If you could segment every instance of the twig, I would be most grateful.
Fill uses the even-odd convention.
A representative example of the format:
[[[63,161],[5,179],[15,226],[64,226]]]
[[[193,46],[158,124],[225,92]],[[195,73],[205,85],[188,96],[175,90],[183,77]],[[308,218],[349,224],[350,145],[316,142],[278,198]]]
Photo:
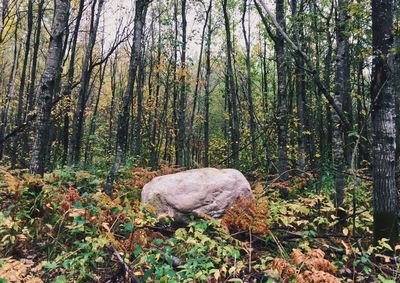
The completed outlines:
[[[117,257],[118,260],[124,268],[127,273],[131,276],[131,281],[136,283],[140,283],[140,279],[132,272],[128,266],[124,261],[117,250],[116,250],[114,246],[111,246],[112,250],[113,250],[113,254]]]
[[[312,174],[300,169],[294,168],[295,169],[291,169],[287,170],[271,181],[269,182],[270,181],[265,181],[265,183],[268,183],[267,187],[279,180],[282,176],[288,173],[293,171],[297,171],[307,175],[310,177],[312,176]]]

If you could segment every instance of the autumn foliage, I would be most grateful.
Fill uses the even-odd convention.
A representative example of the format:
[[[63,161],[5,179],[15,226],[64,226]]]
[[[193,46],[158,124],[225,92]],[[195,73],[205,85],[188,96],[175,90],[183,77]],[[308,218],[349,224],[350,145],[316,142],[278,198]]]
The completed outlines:
[[[271,273],[277,273],[280,278],[285,282],[290,282],[294,279],[300,283],[340,283],[340,280],[334,276],[337,270],[335,266],[331,262],[324,258],[326,253],[319,249],[312,249],[306,253],[304,253],[299,250],[295,250],[290,254],[291,262],[285,259],[279,258],[274,259],[271,266]]]
[[[266,201],[261,201],[257,202],[256,200],[249,198],[240,198],[236,204],[229,208],[225,214],[222,219],[222,225],[226,227],[231,233],[245,232],[249,232],[257,234],[262,234],[264,235],[268,233],[269,224],[268,223],[268,217],[269,213],[268,204]]]

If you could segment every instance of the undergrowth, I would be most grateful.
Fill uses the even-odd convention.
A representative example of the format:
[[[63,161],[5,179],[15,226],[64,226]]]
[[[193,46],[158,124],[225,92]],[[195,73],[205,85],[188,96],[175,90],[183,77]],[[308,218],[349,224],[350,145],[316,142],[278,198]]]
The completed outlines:
[[[237,204],[230,208],[222,219],[194,218],[186,227],[178,227],[166,216],[157,217],[155,209],[141,205],[140,200],[141,187],[156,176],[177,172],[175,168],[165,167],[157,171],[140,168],[123,168],[120,180],[115,184],[112,198],[102,193],[103,175],[69,168],[55,171],[42,178],[34,177],[22,171],[10,171],[0,168],[0,208],[0,282],[128,282],[248,282],[395,282],[399,280],[399,264],[393,249],[383,240],[377,247],[370,243],[372,222],[370,203],[370,184],[366,181],[357,187],[357,198],[346,199],[346,217],[338,219],[328,189],[324,188],[323,178],[308,175],[291,178],[288,182],[264,184],[255,181],[253,188],[255,199],[241,199]]]

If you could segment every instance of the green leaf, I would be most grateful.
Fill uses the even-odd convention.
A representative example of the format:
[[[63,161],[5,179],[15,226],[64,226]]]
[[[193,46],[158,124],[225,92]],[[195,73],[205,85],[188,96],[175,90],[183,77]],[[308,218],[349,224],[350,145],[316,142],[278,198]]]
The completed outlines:
[[[135,248],[134,252],[134,256],[137,257],[139,257],[137,256],[141,253],[142,249],[141,245],[139,245]]]
[[[133,232],[134,228],[134,226],[132,222],[128,222],[124,224],[124,230],[127,232]]]
[[[381,275],[378,275],[378,279],[382,282],[380,283],[396,283],[396,281],[391,279],[387,279]]]
[[[149,269],[144,275],[142,279],[142,282],[147,282],[147,280],[154,272],[154,270],[153,269]]]
[[[45,266],[46,268],[52,270],[56,268],[58,267],[56,266],[58,266],[56,262],[52,261],[53,262],[48,262]]]
[[[63,283],[67,282],[67,280],[65,276],[63,275],[56,277],[54,281],[54,283]]]
[[[164,241],[163,239],[157,238],[153,240],[153,244],[158,245],[162,244]]]

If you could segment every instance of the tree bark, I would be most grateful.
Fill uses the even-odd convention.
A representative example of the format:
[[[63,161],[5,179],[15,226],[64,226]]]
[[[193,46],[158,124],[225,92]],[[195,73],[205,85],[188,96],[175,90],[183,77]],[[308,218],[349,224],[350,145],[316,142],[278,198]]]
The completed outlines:
[[[251,69],[251,59],[250,55],[251,51],[251,38],[250,34],[251,20],[250,14],[251,16],[250,5],[251,1],[243,0],[243,4],[242,25],[242,29],[245,42],[246,52],[246,91],[248,103],[249,118],[249,123],[251,143],[251,153],[252,161],[255,167],[256,157],[256,131],[255,110],[253,100],[252,88]],[[246,11],[247,13],[247,30],[246,32],[245,21]]]
[[[73,33],[72,38],[70,62],[69,61],[68,76],[67,83],[64,90],[64,96],[68,98],[66,110],[64,116],[63,126],[62,141],[63,145],[62,162],[62,167],[66,164],[68,156],[69,142],[70,117],[71,103],[71,98],[70,98],[74,81],[75,67],[76,50],[78,35],[84,7],[85,0],[80,0]]]
[[[278,131],[278,162],[279,174],[283,174],[281,178],[283,180],[287,179],[288,175],[284,173],[288,170],[287,136],[288,127],[287,106],[286,74],[286,69],[285,46],[285,42],[283,37],[279,32],[275,39],[275,54],[277,66],[278,94],[278,104],[277,108],[278,112],[278,119],[277,123]],[[285,19],[284,0],[276,0],[276,19],[279,24],[284,31],[286,24]]]
[[[20,49],[18,42],[18,31],[20,19],[18,15],[15,24],[16,28],[14,34],[14,46],[13,59],[11,69],[7,86],[6,100],[3,106],[1,114],[0,137],[0,160],[2,160],[4,155],[5,147],[5,140],[4,140],[9,121],[10,110],[10,106],[14,96],[15,88],[15,79],[16,73],[18,69],[18,60]],[[5,6],[2,7],[5,9]],[[3,13],[5,12],[3,9]],[[5,4],[7,3],[2,3]]]
[[[182,26],[182,38],[180,70],[180,92],[178,102],[177,125],[176,148],[176,165],[181,166],[185,166],[185,161],[184,157],[186,136],[186,127],[185,123],[186,117],[187,94],[186,85],[186,71],[187,73],[186,64],[186,55],[187,33],[186,6],[186,0],[181,0]]]
[[[36,119],[35,132],[35,140],[32,151],[32,158],[30,168],[31,173],[43,175],[45,170],[47,157],[48,142],[49,136],[52,105],[52,101],[54,93],[56,79],[61,70],[63,43],[63,38],[67,28],[70,4],[70,0],[55,0],[55,13],[52,28],[50,41],[47,53],[45,67],[39,88],[38,103],[38,114]]]
[[[210,86],[211,64],[211,50],[212,28],[212,19],[211,15],[212,11],[212,0],[210,0],[208,11],[209,15],[208,16],[207,32],[206,49],[206,65],[205,88],[205,102],[204,133],[204,157],[203,166],[208,168],[209,164],[209,127],[210,117],[209,113],[210,101]]]
[[[223,8],[225,30],[226,34],[226,65],[227,63],[226,78],[227,81],[226,86],[226,90],[229,107],[230,120],[231,144],[233,167],[235,168],[239,168],[239,147],[240,137],[239,126],[240,126],[238,113],[237,100],[237,96],[236,85],[234,75],[232,57],[234,51],[233,50],[232,37],[231,33],[229,15],[228,16],[227,0],[223,0],[222,4]]]
[[[348,38],[346,35],[348,0],[339,0],[337,8],[338,12],[338,16],[336,24],[336,39],[337,43],[336,54],[335,79],[335,92],[334,99],[337,106],[343,110],[343,104],[346,97],[349,96],[349,73],[350,69],[349,60],[349,45]],[[333,121],[334,125],[333,130],[333,157],[335,169],[334,172],[336,190],[334,199],[336,208],[340,208],[343,203],[344,197],[345,177],[344,173],[346,166],[346,161],[344,152],[345,144],[345,136],[348,129],[345,125],[342,124],[340,118],[337,113],[333,113]],[[349,117],[348,113],[345,114]]]
[[[372,0],[372,31],[373,41],[372,40],[373,51],[371,92],[372,110],[371,114],[373,134],[373,191],[374,223],[374,238],[376,243],[383,238],[389,239],[391,244],[397,244],[399,236],[398,219],[399,202],[398,193],[395,180],[395,172],[396,166],[395,161],[396,139],[395,116],[395,93],[391,80],[397,80],[390,71],[390,64],[394,54],[390,52],[393,42],[393,0]]]
[[[27,34],[25,43],[25,47],[22,67],[20,81],[16,119],[16,126],[20,126],[23,122],[24,110],[24,100],[25,88],[27,79],[26,79],[28,67],[28,62],[30,50],[31,42],[31,38],[33,26],[33,0],[29,0],[27,10]],[[21,148],[18,146],[22,144],[19,140],[17,135],[13,140],[11,163],[12,167],[15,167],[17,162],[18,156],[18,152],[21,152]],[[21,155],[21,159],[19,160],[21,163],[25,163]]]
[[[80,81],[80,86],[78,94],[78,99],[75,113],[74,114],[72,131],[71,144],[71,163],[77,165],[80,161],[82,139],[84,123],[84,113],[86,108],[86,104],[88,97],[88,87],[91,77],[91,73],[90,63],[92,56],[94,46],[96,42],[97,32],[102,11],[104,2],[104,0],[98,0],[97,14],[95,15],[96,8],[96,4],[97,0],[94,0],[92,7],[92,11],[89,35],[89,39],[85,54]]]
[[[117,126],[116,149],[115,157],[112,166],[108,175],[104,189],[107,194],[111,195],[113,183],[117,175],[119,169],[123,161],[123,157],[127,152],[127,144],[129,128],[130,107],[133,99],[134,81],[136,77],[139,62],[141,54],[142,46],[143,30],[145,23],[148,6],[151,1],[149,0],[136,0],[135,5],[134,30],[133,41],[131,52],[128,76],[128,83],[122,99],[121,111],[118,116]]]

